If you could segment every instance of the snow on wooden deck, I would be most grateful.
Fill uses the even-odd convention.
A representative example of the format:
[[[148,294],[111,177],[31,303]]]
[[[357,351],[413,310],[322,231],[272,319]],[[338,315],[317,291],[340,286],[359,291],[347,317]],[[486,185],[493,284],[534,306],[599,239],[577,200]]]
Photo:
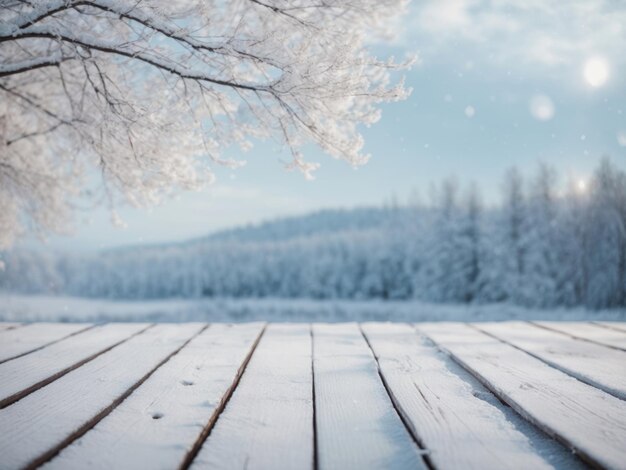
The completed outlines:
[[[626,323],[592,323],[511,322],[505,323],[450,323],[238,324],[0,324],[0,469],[41,468],[50,469],[155,469],[330,469],[583,468],[587,465],[617,469],[626,469]]]

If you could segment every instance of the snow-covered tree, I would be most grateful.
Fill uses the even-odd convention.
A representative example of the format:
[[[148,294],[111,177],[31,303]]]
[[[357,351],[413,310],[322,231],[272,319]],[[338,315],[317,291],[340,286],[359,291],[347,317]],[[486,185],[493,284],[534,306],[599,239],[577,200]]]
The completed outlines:
[[[522,301],[524,296],[520,291],[522,278],[527,269],[525,265],[528,248],[528,236],[527,203],[524,191],[524,184],[521,172],[516,168],[511,168],[506,173],[503,186],[503,201],[500,220],[496,228],[499,236],[496,240],[497,257],[500,261],[499,278],[505,296],[515,301]]]
[[[459,269],[461,251],[460,230],[460,216],[461,212],[458,197],[458,182],[453,178],[447,178],[440,187],[433,190],[435,212],[432,228],[428,236],[428,254],[422,280],[426,297],[436,301],[449,300],[460,302],[464,300],[464,274]]]
[[[558,204],[556,190],[556,174],[553,168],[545,164],[541,164],[531,184],[528,208],[528,223],[527,227],[528,245],[525,262],[525,270],[521,282],[523,302],[528,304],[540,306],[544,305],[549,306],[558,304],[557,280],[558,260],[555,248],[557,240],[557,230],[556,223]]]
[[[527,192],[520,172],[507,173],[503,205],[482,207],[477,189],[459,193],[455,181],[450,179],[437,188],[433,206],[393,207],[328,211],[218,233],[199,240],[166,246],[151,246],[117,249],[95,254],[58,254],[15,249],[6,253],[7,269],[0,272],[0,290],[29,293],[57,293],[93,297],[148,299],[174,297],[298,297],[328,299],[417,299],[441,302],[485,302],[502,301],[536,307],[585,305],[594,308],[626,307],[626,174],[606,159],[586,187],[572,186],[564,192],[556,190],[554,173],[547,167],[541,168]]]
[[[586,305],[596,308],[622,306],[626,303],[626,173],[616,168],[609,160],[605,159],[601,164],[596,173],[593,181],[591,199],[589,207],[587,248],[585,252],[588,277],[586,285]]]
[[[173,190],[196,188],[212,180],[211,162],[239,166],[242,162],[227,158],[230,147],[248,149],[255,140],[273,138],[291,150],[292,160],[286,164],[309,175],[318,165],[306,161],[300,149],[312,142],[334,157],[359,165],[367,161],[359,126],[373,124],[379,117],[378,103],[406,98],[408,91],[401,83],[390,84],[390,70],[409,64],[375,59],[364,46],[386,32],[389,18],[403,11],[405,0],[297,0],[289,3],[276,0],[0,0],[0,248],[8,246],[25,225],[41,231],[64,229],[71,220],[75,199],[82,196],[114,206],[122,200],[141,206],[154,203]]]
[[[569,181],[566,194],[561,202],[561,206],[557,217],[555,230],[557,235],[554,249],[559,267],[556,273],[556,277],[558,293],[558,304],[566,306],[579,305],[584,302],[588,275],[585,259],[588,244],[590,195],[586,188],[581,188],[579,182]]]
[[[485,258],[483,241],[482,218],[483,209],[479,191],[475,184],[472,184],[464,198],[463,212],[460,217],[459,237],[459,260],[457,269],[462,278],[463,301],[468,302],[476,300],[482,292],[484,277],[483,273]]]

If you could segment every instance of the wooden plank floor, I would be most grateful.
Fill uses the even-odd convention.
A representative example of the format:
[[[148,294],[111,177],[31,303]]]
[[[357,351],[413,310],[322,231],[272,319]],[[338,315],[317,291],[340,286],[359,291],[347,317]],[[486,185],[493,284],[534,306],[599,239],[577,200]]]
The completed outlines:
[[[227,324],[0,324],[0,469],[42,468],[51,469],[205,469],[417,469],[626,468],[626,323],[593,323],[509,322],[465,324],[461,323]]]

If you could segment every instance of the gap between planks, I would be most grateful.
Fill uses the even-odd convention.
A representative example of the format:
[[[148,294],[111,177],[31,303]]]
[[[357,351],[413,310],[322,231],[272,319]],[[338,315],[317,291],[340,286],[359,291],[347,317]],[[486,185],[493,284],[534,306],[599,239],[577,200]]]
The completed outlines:
[[[613,348],[606,348],[602,345],[580,340],[567,334],[540,327],[529,322],[515,323],[497,323],[470,324],[471,327],[495,339],[535,358],[543,363],[595,388],[610,394],[621,400],[626,399],[626,382],[622,374],[626,371],[626,352]]]
[[[280,433],[288,432],[287,429],[301,429],[308,428],[311,432],[310,436],[302,437],[307,440],[311,438],[310,458],[305,456],[306,464],[303,468],[333,468],[346,457],[354,458],[362,464],[368,461],[368,454],[371,449],[367,447],[361,449],[355,454],[345,454],[342,448],[338,456],[330,452],[327,438],[322,446],[319,438],[324,436],[328,437],[329,430],[334,429],[332,422],[321,420],[318,405],[329,403],[319,400],[323,400],[325,390],[327,400],[329,390],[328,386],[336,380],[341,382],[348,394],[338,396],[339,401],[348,400],[338,407],[348,404],[348,418],[363,414],[355,409],[352,403],[356,389],[350,391],[350,380],[341,375],[335,375],[341,371],[341,365],[336,369],[337,361],[327,363],[322,369],[318,370],[318,361],[327,357],[330,348],[345,348],[346,344],[342,336],[335,338],[333,334],[321,333],[316,330],[312,332],[313,325],[308,325],[299,333],[289,333],[284,339],[292,342],[299,338],[293,335],[301,335],[304,340],[304,330],[311,344],[307,346],[306,362],[302,356],[297,370],[293,369],[293,365],[288,365],[292,360],[288,349],[281,352],[289,355],[284,358],[285,365],[277,352],[276,347],[281,344],[282,330],[275,330],[276,337],[266,334],[254,354],[243,375],[241,382],[234,391],[223,412],[218,417],[210,435],[200,443],[200,450],[191,463],[191,468],[206,466],[214,466],[218,468],[228,462],[232,465],[247,455],[250,460],[242,461],[242,465],[258,466],[260,462],[268,463],[268,458],[273,464],[270,468],[281,468],[289,460],[274,448],[272,452],[267,447],[275,437],[280,438]],[[271,376],[266,376],[273,360],[282,361],[278,365],[287,367],[283,372],[295,373],[299,376],[305,371],[300,367],[306,367],[310,372],[306,380],[309,384],[310,410],[299,418],[306,416],[306,423],[301,422],[297,417],[289,417],[289,423],[283,423],[273,414],[267,415],[255,408],[263,408],[263,403],[251,406],[252,415],[245,411],[244,401],[250,407],[250,401],[254,395],[254,382],[263,379],[264,385],[270,389],[261,390],[261,402],[268,397],[267,393],[277,386],[281,389],[285,383],[281,373],[275,378],[279,378],[278,382],[274,382]],[[411,448],[421,464],[423,454],[412,438],[394,407],[386,390],[381,382],[375,357],[358,328],[356,324],[337,325],[338,329],[350,327],[347,331],[361,345],[356,350],[371,366],[368,371],[359,371],[369,377],[369,387],[374,387],[379,400],[379,407],[384,402],[386,417],[378,413],[371,416],[384,417],[388,425],[391,420],[397,420],[397,425],[390,433],[397,437],[401,433],[406,441],[407,449]],[[406,454],[399,453],[397,448],[390,449],[384,445],[376,451],[383,449],[382,453],[374,452],[375,457],[395,458],[394,462],[406,464],[411,459],[406,459]],[[235,444],[229,440],[236,436],[231,433],[237,433],[237,426],[244,426],[243,422],[249,423],[252,427],[261,426],[255,431],[246,430],[247,437],[238,436]],[[340,364],[347,359],[350,364],[352,360],[352,351],[343,351],[338,360]],[[371,438],[373,433],[380,431],[379,425],[375,425],[371,430],[367,424],[360,432],[364,432]],[[277,406],[274,399],[270,398],[265,404],[271,408]],[[318,341],[323,341],[326,354],[317,349]],[[303,396],[296,394],[300,398],[296,398],[297,407],[305,406],[301,401]],[[368,468],[376,468],[377,460],[369,461]],[[273,438],[267,441],[263,437],[265,432],[271,433]],[[298,384],[302,381],[296,380],[293,384],[303,393],[303,389]],[[320,370],[326,372],[326,376],[317,374]],[[318,390],[319,386],[323,385],[323,380],[326,380],[324,388]],[[298,348],[299,352],[296,356],[305,352]],[[347,429],[344,421],[341,429]],[[333,399],[333,406],[337,404],[337,400]],[[299,457],[298,461],[303,465],[303,460]],[[360,417],[355,423],[364,420]],[[321,413],[328,419],[328,414]],[[290,439],[294,436],[284,435]],[[393,412],[396,418],[391,418]],[[266,452],[273,453],[271,457]],[[276,410],[280,414],[285,412]],[[257,431],[261,433],[255,437]],[[220,451],[216,455],[213,451]],[[231,443],[227,448],[226,443]],[[331,373],[330,379],[327,373]],[[337,398],[331,394],[331,398]],[[312,414],[315,407],[315,415]],[[383,437],[389,438],[389,434]],[[275,388],[273,392],[279,391]]]
[[[596,323],[591,322],[585,323],[576,323],[570,324],[566,323],[565,325],[561,323],[537,321],[529,321],[530,324],[546,330],[562,334],[574,339],[591,343],[616,350],[626,351],[626,331],[609,328],[604,328]],[[608,337],[596,338],[593,332],[602,334],[611,334],[614,338]],[[584,333],[577,331],[576,327],[583,326],[590,329]]]
[[[49,449],[20,467],[29,469],[38,467],[49,462],[65,449],[92,429],[111,413],[153,374],[177,354],[193,340],[210,326],[206,324],[183,343],[120,395],[111,403],[94,416],[82,423],[80,427]],[[217,411],[205,426],[189,452],[185,456],[178,468],[183,469],[188,468],[206,440],[237,386],[266,329],[267,324],[263,324],[255,338],[253,343],[246,355],[244,360],[237,370],[235,378],[225,393],[221,396]],[[154,325],[150,325],[126,339],[127,340],[144,332]],[[102,351],[99,355],[103,354],[107,351]]]
[[[210,435],[216,423],[230,400],[240,381],[257,347],[267,328],[267,324],[264,324],[259,334],[255,340],[238,371],[233,382],[221,399],[216,409],[216,411],[207,423],[179,466],[179,470],[186,470],[190,467],[203,445]]]
[[[311,379],[312,413],[313,443],[313,462],[312,466],[313,470],[319,470],[318,453],[317,424],[317,418],[316,395],[315,382],[314,353],[315,352],[313,330],[312,324],[309,324],[309,331],[311,343]]]
[[[140,386],[157,370],[177,354],[196,337],[210,326],[206,324],[180,345],[180,346],[170,353],[136,382],[118,397],[108,406],[83,424],[71,434],[55,446],[38,457],[25,466],[23,470],[34,470],[52,459],[56,456],[66,447],[92,429],[94,426],[108,415]],[[131,336],[132,337],[141,334],[151,327],[150,326]]]
[[[408,422],[407,418],[397,402],[389,384],[382,373],[379,358],[376,354],[371,344],[369,339],[364,332],[361,323],[358,323],[359,330],[365,341],[375,361],[379,378],[395,411],[399,417],[405,428],[417,447],[426,467],[431,470],[435,470],[435,466],[429,456],[430,452]]]
[[[61,450],[75,440],[86,433],[111,412],[150,377],[155,371],[177,354],[194,338],[209,326],[206,325],[163,360],[124,393],[107,408],[87,422],[77,431],[69,437],[70,441],[59,445],[55,453],[38,463],[33,463],[32,468],[51,459]],[[187,469],[208,437],[239,383],[265,331],[267,325],[264,325],[239,370],[233,383],[221,400],[215,418],[208,422],[192,449],[181,464],[180,469]],[[422,456],[429,467],[434,468],[428,459],[427,451],[408,425],[405,418],[398,408],[387,382],[382,374],[379,359],[363,330],[362,326],[359,322],[358,327],[375,361],[379,377],[385,389],[391,403],[407,431],[420,450],[423,452]],[[316,409],[315,390],[315,381],[313,329],[309,324],[309,330],[311,337],[311,363],[313,407],[313,468],[317,470],[318,466],[317,457],[318,452],[315,407]],[[133,337],[144,332],[154,325],[149,326],[118,343],[104,350],[74,367],[67,369],[60,377]],[[500,341],[524,352],[526,351],[496,337]],[[482,333],[490,335],[481,330]]]
[[[70,333],[48,342],[32,348],[28,350],[0,360],[0,364],[19,358],[40,350],[64,340],[71,337],[87,331],[101,325],[93,324],[88,324],[83,328]],[[14,329],[7,329],[2,331],[13,331]]]
[[[410,325],[401,323],[377,323],[367,322],[362,325],[363,331],[370,343],[380,365],[380,370],[399,409],[404,415],[408,423],[428,451],[430,460],[434,468],[466,468],[470,469],[501,468],[579,468],[578,461],[558,443],[547,437],[483,387],[475,377],[455,363],[434,344]]]
[[[432,323],[417,324],[418,328],[425,333],[441,348],[449,353],[454,360],[471,373],[495,394],[504,400],[528,421],[563,443],[593,467],[610,468],[622,468],[626,452],[620,444],[626,428],[623,401],[601,390],[584,383],[571,376],[504,342],[487,334],[471,325],[452,322],[440,324]]]
[[[144,328],[101,350],[88,356],[73,364],[42,379],[31,385],[0,400],[0,410],[5,408],[10,405],[11,405],[27,396],[86,364],[116,347],[124,343],[134,337],[146,331],[154,326],[156,324],[150,324]]]
[[[592,323],[601,327],[617,331],[624,333],[626,333],[626,324],[622,322],[611,322],[593,321]]]
[[[338,324],[314,324],[314,335],[316,346],[314,361],[316,373],[316,387],[318,417],[317,422],[320,466],[324,469],[345,468],[429,468],[424,460],[424,451],[416,442],[389,396],[389,392],[381,379],[379,365],[358,324],[351,322]]]
[[[261,332],[264,323],[233,324],[213,324],[194,338],[166,363],[159,368],[138,388],[90,431],[67,447],[43,468],[47,470],[90,467],[98,469],[178,468],[208,422],[218,414],[218,406],[242,370],[244,361]]]
[[[296,468],[311,469],[313,462],[313,440],[310,363],[311,359],[310,327],[307,323],[270,324],[269,325],[229,402],[191,465],[192,469],[210,468],[228,470],[232,468]]]

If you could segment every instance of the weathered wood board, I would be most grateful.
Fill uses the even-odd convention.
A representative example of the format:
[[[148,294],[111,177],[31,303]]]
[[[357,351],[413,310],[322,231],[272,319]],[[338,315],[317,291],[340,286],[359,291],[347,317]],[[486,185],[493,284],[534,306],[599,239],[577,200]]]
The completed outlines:
[[[54,324],[0,324],[0,386],[0,470],[28,468],[60,469],[249,469],[372,470],[429,468],[434,469],[530,468],[583,469],[586,463],[603,468],[622,469],[626,460],[626,400],[620,399],[626,377],[624,342],[626,323],[451,323],[409,324],[388,323],[308,324],[218,323],[70,325]]]
[[[79,333],[88,329],[93,325],[87,324],[49,323],[36,323],[16,329],[7,329],[0,337],[0,363],[38,350],[62,340],[68,337]]]
[[[314,459],[313,408],[311,358],[311,338],[309,325],[281,325],[268,325],[247,367],[239,384],[193,462],[191,468],[231,469],[235,468],[258,469],[301,469],[312,468]]]
[[[476,328],[504,341],[573,376],[584,382],[622,399],[626,399],[626,352],[607,348],[603,346],[577,339],[523,322],[509,322],[505,323],[484,323],[476,324]]]
[[[144,324],[110,324],[88,330],[81,334],[70,337],[63,341],[10,361],[0,364],[0,408],[6,406],[53,381],[70,371],[82,365],[119,344],[127,340],[132,336],[146,329],[150,325]]]
[[[466,324],[441,323],[437,324],[421,324],[417,327],[445,350],[503,400],[532,422],[570,447],[592,464],[609,468],[622,468],[626,458],[626,406],[625,402],[603,391],[586,384],[543,362]]]
[[[316,419],[318,454],[317,462],[320,469],[382,469],[386,468],[401,469],[426,468],[420,450],[398,415],[379,375],[376,361],[357,324],[315,324],[313,328]]]
[[[594,322],[594,323],[600,326],[605,327],[610,329],[614,329],[618,331],[626,332],[626,322],[615,322],[599,321]]]
[[[0,410],[0,429],[7,431],[0,434],[1,467],[13,469],[38,465],[45,462],[87,431],[104,416],[110,412],[148,376],[161,365],[201,328],[197,323],[176,325],[160,325],[149,329],[101,355],[77,369],[70,372],[49,385],[36,391],[12,405]]]
[[[216,324],[206,329],[152,375],[131,395],[91,430],[65,449],[44,468],[64,469],[69,468],[133,469],[142,468],[177,468],[192,449],[205,427],[216,420],[224,401],[235,385],[262,331],[263,325],[258,323],[240,325]]]
[[[554,445],[542,452],[533,446],[533,437],[526,427],[478,382],[473,380],[444,354],[422,337],[417,335],[413,327],[405,324],[387,323],[365,323],[362,328],[379,362],[382,374],[397,406],[425,448],[429,450],[428,457],[436,468],[471,468],[480,469],[495,467],[503,469],[534,468],[553,468],[549,458],[553,453]],[[573,468],[576,464],[573,458],[567,465]]]
[[[565,334],[575,338],[585,340],[594,343],[626,351],[626,331],[621,331],[603,327],[594,323],[568,322],[545,322],[539,321],[533,323],[542,327]]]

